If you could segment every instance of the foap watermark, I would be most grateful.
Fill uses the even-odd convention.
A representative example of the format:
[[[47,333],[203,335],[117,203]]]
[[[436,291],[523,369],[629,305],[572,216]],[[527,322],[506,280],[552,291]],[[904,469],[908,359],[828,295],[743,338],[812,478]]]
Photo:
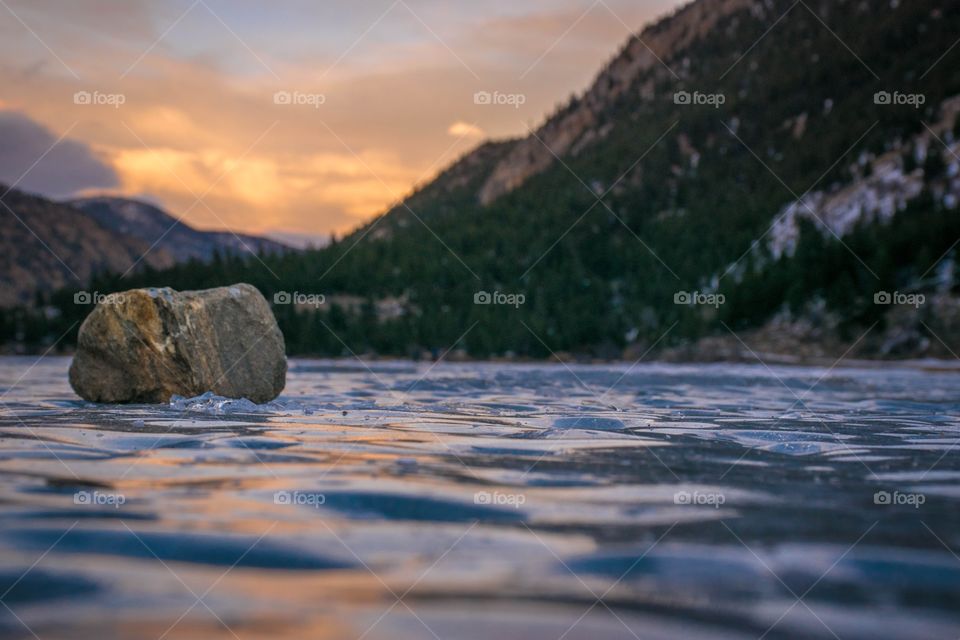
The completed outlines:
[[[111,506],[118,510],[126,502],[126,498],[123,494],[117,493],[107,493],[94,490],[96,491],[79,491],[74,493],[73,500],[74,504],[86,506]]]
[[[480,505],[509,506],[519,509],[526,501],[525,495],[508,493],[480,491],[474,494],[474,503]]]
[[[318,308],[325,303],[325,296],[322,294],[280,291],[274,294],[273,300],[275,305],[313,306],[314,308]]]
[[[918,509],[925,503],[926,499],[925,495],[921,493],[904,493],[897,491],[890,492],[884,491],[879,491],[874,494],[873,498],[874,504],[884,506],[911,506]]]
[[[518,293],[505,293],[497,291],[492,292],[482,291],[474,293],[474,305],[501,305],[512,306],[518,308],[525,303],[525,295]]]
[[[518,109],[525,104],[527,99],[525,94],[517,93],[502,93],[498,91],[491,92],[485,91],[479,91],[474,94],[474,104],[485,106],[510,106]]]
[[[679,105],[710,106],[717,108],[726,103],[726,96],[722,93],[716,93],[710,94],[697,91],[692,92],[684,91],[679,91],[673,94],[674,104]]]
[[[102,294],[95,291],[93,292],[82,291],[74,293],[74,304],[79,305],[100,305],[123,304],[126,299],[123,293]]]
[[[118,109],[126,102],[126,98],[125,94],[119,93],[105,93],[98,91],[88,91],[82,90],[74,93],[73,98],[74,104],[88,106],[109,106]]]
[[[326,499],[324,494],[316,492],[290,491],[279,491],[274,493],[274,503],[278,505],[303,506],[309,506],[314,508],[318,508],[325,504]]]
[[[318,109],[326,103],[326,95],[317,93],[309,93],[298,91],[276,91],[273,96],[273,100],[274,104],[284,106],[309,106]]]
[[[726,499],[724,494],[719,492],[679,491],[674,494],[673,498],[674,504],[681,505],[704,506],[710,506],[718,509],[725,503]]]
[[[903,93],[898,91],[891,92],[885,91],[879,91],[874,94],[874,102],[876,105],[897,106],[911,106],[918,109],[926,103],[926,96],[920,93],[912,94]]]
[[[902,305],[911,306],[918,308],[925,303],[925,296],[922,294],[909,294],[896,291],[892,293],[884,291],[874,293],[874,303],[877,305]]]
[[[679,291],[674,294],[674,304],[678,305],[695,306],[711,306],[718,308],[725,303],[725,295],[717,293],[708,293],[697,291],[690,292],[684,291]]]

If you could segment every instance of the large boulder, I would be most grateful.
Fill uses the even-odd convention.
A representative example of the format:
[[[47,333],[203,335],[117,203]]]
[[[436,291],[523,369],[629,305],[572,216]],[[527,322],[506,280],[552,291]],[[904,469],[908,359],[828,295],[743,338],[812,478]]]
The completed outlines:
[[[178,292],[169,288],[133,290],[106,296],[80,327],[77,351],[69,371],[70,384],[79,396],[89,401],[115,403],[166,403],[175,394],[190,397],[209,391],[229,398],[246,398],[260,404],[275,399],[284,388],[287,364],[283,336],[267,302],[257,289],[247,283],[202,291]]]

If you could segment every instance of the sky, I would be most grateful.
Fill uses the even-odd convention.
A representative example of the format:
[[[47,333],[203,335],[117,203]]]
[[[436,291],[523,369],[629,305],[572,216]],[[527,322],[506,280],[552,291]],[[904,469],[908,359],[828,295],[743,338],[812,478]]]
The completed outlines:
[[[107,193],[150,200],[194,227],[273,235],[296,241],[344,233],[369,220],[486,139],[523,135],[572,94],[581,92],[632,33],[681,4],[678,0],[330,0],[0,0],[0,182],[56,198]],[[477,92],[511,97],[477,105]]]

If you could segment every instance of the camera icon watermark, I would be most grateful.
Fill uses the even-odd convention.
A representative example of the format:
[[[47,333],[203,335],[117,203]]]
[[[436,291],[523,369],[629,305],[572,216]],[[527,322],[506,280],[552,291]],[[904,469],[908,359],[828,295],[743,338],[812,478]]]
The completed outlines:
[[[286,506],[307,506],[317,508],[325,504],[326,499],[324,494],[316,492],[288,491],[279,491],[274,493],[273,499],[274,504]]]
[[[325,303],[325,296],[322,294],[280,291],[274,294],[273,299],[275,305],[313,306],[314,308],[318,308]]]
[[[918,510],[926,502],[926,496],[921,493],[902,493],[898,491],[891,492],[883,491],[879,491],[874,494],[873,498],[874,504],[882,506],[911,506]]]
[[[898,91],[891,92],[885,91],[879,91],[874,94],[874,104],[886,106],[909,106],[918,109],[926,103],[926,95],[921,93],[912,94],[902,93]]]
[[[123,293],[102,294],[95,291],[93,292],[82,291],[74,293],[74,304],[79,305],[100,305],[123,304],[126,299]]]
[[[90,106],[109,106],[118,109],[127,102],[125,94],[119,93],[104,93],[97,91],[90,92],[90,91],[81,90],[73,93],[73,103],[77,105]]]
[[[117,510],[126,502],[126,498],[123,494],[117,493],[106,493],[98,491],[79,491],[73,494],[73,500],[74,504],[84,506],[111,506]]]
[[[674,504],[688,506],[710,506],[718,510],[726,501],[725,495],[721,492],[679,491],[674,494],[673,499]]]
[[[908,294],[897,291],[892,293],[884,291],[879,291],[874,294],[874,304],[879,305],[899,305],[912,306],[917,309],[925,303],[925,296],[922,294]]]
[[[474,104],[484,106],[509,106],[518,109],[526,103],[527,99],[525,94],[517,93],[502,93],[498,91],[491,92],[485,91],[479,91],[474,94]]]
[[[318,109],[327,102],[325,94],[312,93],[308,93],[297,91],[276,91],[273,96],[273,101],[275,105],[286,106],[309,106]]]
[[[518,293],[504,293],[497,291],[491,292],[483,291],[479,291],[474,293],[474,305],[494,305],[511,306],[518,308],[525,303],[525,295]]]
[[[691,92],[685,91],[679,91],[673,94],[673,100],[674,104],[684,106],[711,106],[717,109],[721,106],[726,103],[726,96],[722,93],[702,93],[698,91]]]
[[[726,302],[724,294],[714,293],[707,293],[696,291],[691,292],[683,291],[679,291],[674,294],[674,304],[685,306],[712,306],[717,309]]]
[[[474,504],[481,505],[504,506],[510,506],[518,510],[526,501],[525,495],[508,493],[482,491],[474,493]]]

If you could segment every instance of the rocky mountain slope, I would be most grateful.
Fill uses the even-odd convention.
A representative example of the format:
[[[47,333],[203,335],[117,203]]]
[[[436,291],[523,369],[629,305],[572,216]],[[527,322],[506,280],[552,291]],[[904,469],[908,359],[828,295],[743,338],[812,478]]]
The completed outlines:
[[[158,207],[142,201],[113,197],[92,197],[69,200],[68,204],[86,213],[102,226],[122,234],[134,237],[167,252],[180,262],[192,259],[209,261],[215,252],[236,254],[243,253],[277,253],[289,250],[284,244],[261,237],[227,232],[201,231],[193,228]]]
[[[686,5],[670,18],[646,29],[641,36],[630,40],[620,53],[599,75],[592,86],[566,109],[550,118],[532,135],[517,142],[506,156],[496,163],[477,194],[480,203],[486,205],[523,185],[527,180],[554,165],[558,156],[577,155],[588,146],[600,143],[614,132],[615,128],[605,117],[620,99],[651,101],[656,99],[656,83],[677,76],[664,62],[714,30],[718,24],[736,11],[748,9],[752,4],[747,0],[707,0]],[[753,10],[763,12],[762,5]]]
[[[156,207],[140,201],[109,197],[87,198],[57,202],[0,185],[0,193],[7,192],[0,200],[0,308],[33,303],[36,293],[46,293],[65,288],[85,289],[94,275],[108,273],[115,275],[145,269],[164,269],[189,260],[210,261],[214,255],[276,254],[291,250],[281,243],[254,236],[196,230]]]
[[[145,241],[108,229],[75,208],[0,185],[0,193],[6,192],[0,201],[0,307],[32,302],[34,292],[69,287],[81,288],[98,272],[123,272],[132,267],[150,246]],[[174,262],[173,257],[164,250],[149,253],[144,263],[155,268],[170,267]]]

